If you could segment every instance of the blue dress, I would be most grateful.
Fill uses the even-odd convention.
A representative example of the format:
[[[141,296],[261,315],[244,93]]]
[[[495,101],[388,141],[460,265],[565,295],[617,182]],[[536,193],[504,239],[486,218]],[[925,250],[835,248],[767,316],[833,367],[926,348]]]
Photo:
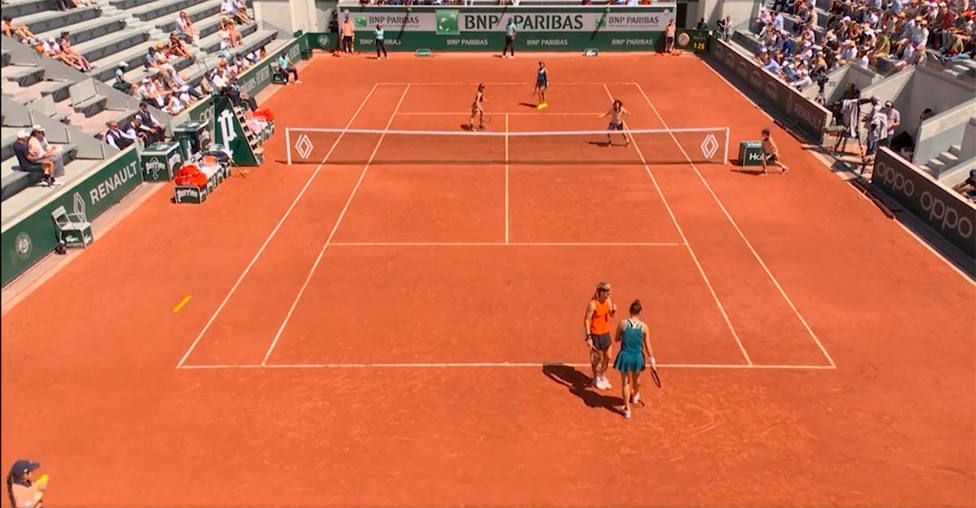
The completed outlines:
[[[621,348],[614,362],[614,368],[623,373],[642,372],[646,367],[643,352],[643,339],[645,331],[645,326],[641,322],[628,319],[625,323],[621,335]]]
[[[547,88],[548,85],[547,72],[545,68],[537,70],[537,77],[536,88]]]

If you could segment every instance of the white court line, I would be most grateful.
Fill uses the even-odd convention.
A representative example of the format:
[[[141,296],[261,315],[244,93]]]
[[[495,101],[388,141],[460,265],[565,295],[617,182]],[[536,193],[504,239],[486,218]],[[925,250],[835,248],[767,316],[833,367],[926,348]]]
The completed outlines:
[[[510,206],[509,177],[510,173],[509,154],[509,114],[505,113],[505,120],[505,194],[505,243],[508,244],[510,236],[510,223],[509,214]]]
[[[672,138],[700,180],[735,230],[774,285],[828,361],[831,366],[836,366],[835,362],[786,292],[758,253],[712,188],[674,135],[672,134]],[[636,82],[634,84],[660,121],[663,127],[667,128],[667,124],[640,84]]]
[[[537,111],[535,112],[528,112],[522,111],[520,112],[503,112],[485,113],[486,116],[495,115],[530,116],[586,116],[595,117],[599,115],[590,112],[545,112],[541,113]],[[402,112],[397,115],[401,116],[453,116],[468,117],[471,111],[457,112]]]
[[[681,238],[683,244],[687,249],[697,269],[712,297],[729,330],[736,342],[747,364],[752,365],[752,361],[726,311],[692,247],[678,222],[674,213],[669,203],[652,172],[636,140],[635,139],[633,145],[643,163],[646,172],[664,205],[673,223]],[[604,88],[612,101],[614,97],[606,84]],[[676,138],[671,134],[672,139],[676,142]]]
[[[675,247],[685,245],[679,242],[333,242],[330,246],[334,247]]]
[[[413,368],[422,369],[492,368],[540,368],[552,366],[559,366],[587,368],[591,365],[587,363],[536,362],[440,362],[438,363],[325,363],[265,364],[231,364],[185,365],[179,368],[187,370],[282,369],[355,369],[378,368],[407,369]],[[690,369],[709,370],[713,369],[736,370],[836,370],[836,366],[824,365],[757,364],[724,364],[694,363],[658,363],[656,367],[664,369]]]
[[[404,81],[400,82],[384,81],[377,84],[387,85],[438,86],[463,85],[477,86],[482,83],[488,86],[492,85],[501,86],[524,86],[528,89],[533,88],[534,82],[528,81],[502,81],[498,82],[484,81],[452,81],[408,82]],[[558,81],[559,86],[601,86],[606,83],[604,82],[576,81],[578,82]],[[631,82],[610,82],[609,84],[625,85]]]
[[[276,235],[295,207],[304,195],[342,139],[344,133],[341,133],[334,142],[325,156],[309,177],[306,182],[253,257],[241,273],[227,294],[183,355],[178,364],[177,369],[183,365],[237,290],[272,240]],[[344,128],[349,129],[353,123],[374,93],[377,88],[378,84],[374,84],[366,96],[355,111]]]
[[[286,315],[267,350],[261,363],[266,364],[284,331],[321,261],[359,189],[385,137],[385,132],[379,138],[356,183],[346,201],[338,217],[325,242],[294,299]],[[410,89],[410,85],[408,84],[390,116],[384,130],[389,129],[396,117],[397,113]]]

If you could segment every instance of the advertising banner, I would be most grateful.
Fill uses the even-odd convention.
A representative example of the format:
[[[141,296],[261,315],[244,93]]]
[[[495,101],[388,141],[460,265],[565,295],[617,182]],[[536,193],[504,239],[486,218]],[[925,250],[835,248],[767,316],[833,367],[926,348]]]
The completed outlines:
[[[761,102],[773,108],[783,120],[815,143],[822,144],[825,129],[832,119],[832,114],[819,104],[805,97],[797,90],[764,69],[756,62],[732,49],[726,42],[712,39],[708,51],[712,60],[736,75],[744,86]]]
[[[456,9],[431,7],[367,7],[348,13],[356,29],[356,46],[359,51],[373,51],[376,25],[384,27],[386,48],[391,51],[414,51],[418,49],[430,49],[436,51],[501,51],[505,42],[506,29],[511,19],[516,23],[516,50],[553,51],[582,51],[589,48],[624,51],[631,50],[657,50],[666,26],[675,16],[675,4],[663,4],[652,7],[512,7]]]
[[[941,185],[928,175],[886,148],[881,148],[877,155],[871,179],[871,183],[927,224],[941,236],[961,249],[972,258],[976,258],[976,236],[973,231],[976,226],[976,206],[969,203],[959,194]]]
[[[64,189],[54,198],[3,229],[0,241],[3,254],[2,269],[2,284],[5,285],[28,268],[52,251],[57,243],[52,212],[61,205],[70,213],[80,213],[91,221],[115,204],[143,182],[142,171],[135,147],[131,147],[71,188]]]

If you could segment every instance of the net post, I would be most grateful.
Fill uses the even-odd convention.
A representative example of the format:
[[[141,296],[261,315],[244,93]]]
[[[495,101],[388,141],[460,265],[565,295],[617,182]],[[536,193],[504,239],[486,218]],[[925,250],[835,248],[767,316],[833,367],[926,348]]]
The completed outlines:
[[[729,158],[730,133],[730,129],[728,126],[724,128],[725,132],[725,142],[723,159],[722,164],[728,164]]]
[[[290,128],[286,127],[285,130],[285,139],[287,159],[287,165],[292,165],[292,149],[290,141]]]

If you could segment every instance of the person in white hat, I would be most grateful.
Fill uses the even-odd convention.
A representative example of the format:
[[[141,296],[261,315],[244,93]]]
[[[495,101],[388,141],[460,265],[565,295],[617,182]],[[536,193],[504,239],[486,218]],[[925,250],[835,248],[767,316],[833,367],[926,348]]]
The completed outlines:
[[[31,131],[26,129],[18,132],[16,140],[12,147],[14,154],[17,159],[20,171],[31,172],[42,172],[42,184],[50,186],[56,185],[55,179],[53,175],[54,165],[52,161],[39,158],[32,154],[29,145],[29,141],[31,137]]]

